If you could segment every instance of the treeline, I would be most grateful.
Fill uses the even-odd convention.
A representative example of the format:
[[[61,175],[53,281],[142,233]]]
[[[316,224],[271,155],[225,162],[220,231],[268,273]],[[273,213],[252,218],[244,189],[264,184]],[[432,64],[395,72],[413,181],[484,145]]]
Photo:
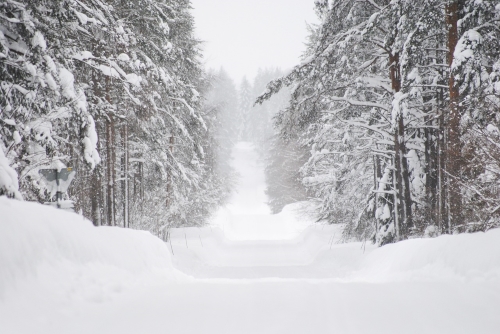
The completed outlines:
[[[251,84],[245,77],[239,86],[238,95],[239,114],[241,119],[239,133],[240,140],[253,142],[265,166],[267,204],[269,205],[273,213],[279,213],[285,205],[307,199],[306,189],[301,182],[299,167],[307,161],[309,151],[289,138],[282,138],[276,134],[276,130],[273,126],[273,119],[281,109],[287,106],[290,98],[290,93],[289,89],[284,89],[262,104],[254,105],[255,99],[265,91],[268,82],[283,76],[284,72],[276,68],[260,69]]]
[[[217,167],[218,173],[227,177],[228,184],[233,184],[238,177],[226,162],[231,160],[231,149],[237,141],[252,142],[262,161],[266,166],[265,173],[266,179],[268,203],[273,213],[279,213],[285,205],[307,199],[306,189],[301,182],[301,177],[298,169],[307,159],[309,152],[292,140],[286,140],[276,135],[276,131],[273,126],[273,117],[288,104],[290,93],[288,89],[283,90],[264,103],[255,106],[254,101],[266,88],[268,82],[281,76],[285,73],[277,68],[259,69],[251,83],[245,76],[237,86],[222,67],[219,71],[212,71],[208,73],[212,87],[206,96],[208,106],[219,108],[217,123],[220,130],[217,134],[219,147],[217,147],[218,161],[226,163]]]
[[[371,239],[381,245],[415,236],[484,230],[500,225],[500,48],[500,3],[496,1],[452,0],[393,1],[385,0],[318,0],[314,2],[322,24],[312,30],[302,62],[287,75],[269,83],[267,91],[256,100],[261,103],[288,85],[292,90],[291,104],[276,116],[275,123],[284,139],[291,139],[311,152],[311,157],[300,168],[303,183],[322,204],[319,218],[332,223],[345,223],[344,237],[348,238]]]
[[[38,173],[41,168],[73,167],[78,171],[68,197],[75,202],[75,209],[98,225],[115,225],[145,229],[161,236],[173,225],[201,225],[211,212],[227,198],[227,179],[217,172],[217,134],[220,130],[216,115],[220,109],[209,107],[202,97],[212,88],[209,77],[204,74],[200,62],[199,42],[193,35],[193,23],[189,0],[3,0],[0,5],[0,194],[42,202],[49,201],[54,194],[48,193]]]

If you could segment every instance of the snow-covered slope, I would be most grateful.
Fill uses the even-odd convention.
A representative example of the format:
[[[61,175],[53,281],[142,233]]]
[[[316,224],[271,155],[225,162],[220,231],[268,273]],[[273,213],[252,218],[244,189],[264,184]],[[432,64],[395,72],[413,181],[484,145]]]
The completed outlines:
[[[373,282],[398,281],[447,281],[451,280],[470,281],[491,281],[498,282],[500,292],[500,229],[495,229],[484,233],[480,232],[472,234],[446,235],[431,239],[415,239],[385,246],[374,250],[361,262],[358,269],[353,273],[352,278],[357,280]]]
[[[174,274],[169,251],[164,243],[147,232],[108,227],[95,228],[91,222],[78,215],[35,203],[23,202],[0,197],[0,298],[17,287],[23,289],[26,282],[40,284],[48,288],[54,288],[58,293],[65,289],[70,293],[83,294],[90,298],[103,298],[108,290],[116,290],[152,275],[173,279]]]
[[[500,229],[489,231],[485,233],[464,234],[451,236],[446,235],[431,239],[413,239],[379,248],[369,243],[338,243],[341,232],[341,226],[328,226],[314,225],[307,228],[296,237],[284,240],[238,241],[225,239],[223,230],[216,228],[180,228],[171,231],[171,245],[175,255],[173,259],[175,266],[188,274],[201,278],[267,278],[265,277],[331,279],[343,282],[353,282],[442,281],[500,281]]]
[[[0,280],[3,292],[0,298],[0,332],[8,334],[149,333],[285,334],[378,333],[494,334],[498,332],[500,321],[498,310],[500,303],[499,255],[500,231],[408,241],[381,248],[367,246],[364,250],[361,243],[329,244],[335,234],[333,227],[311,226],[296,237],[284,240],[251,240],[241,241],[227,240],[220,228],[180,229],[172,232],[172,245],[167,245],[147,233],[116,228],[96,228],[80,216],[35,204],[0,198]],[[172,258],[176,266],[183,262],[198,268],[189,272],[192,277],[178,273],[171,263]]]

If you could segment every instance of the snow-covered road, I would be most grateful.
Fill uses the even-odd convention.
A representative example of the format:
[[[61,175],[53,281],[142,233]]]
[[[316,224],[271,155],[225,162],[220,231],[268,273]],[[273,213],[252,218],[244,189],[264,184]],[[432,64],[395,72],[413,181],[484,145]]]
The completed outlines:
[[[271,215],[265,203],[263,170],[251,145],[241,142],[235,149],[234,163],[241,176],[239,187],[228,206],[220,210],[210,227],[171,230],[171,242],[166,245],[146,233],[113,228],[94,228],[75,215],[57,213],[57,219],[28,223],[34,216],[54,215],[54,209],[0,199],[0,211],[9,213],[6,226],[0,223],[0,334],[31,333],[102,333],[237,334],[410,333],[497,334],[500,326],[500,231],[408,241],[380,248],[360,243],[339,244],[340,227],[311,224],[307,217],[308,206],[302,203],[289,206],[279,215]],[[76,217],[81,221],[67,224]]]

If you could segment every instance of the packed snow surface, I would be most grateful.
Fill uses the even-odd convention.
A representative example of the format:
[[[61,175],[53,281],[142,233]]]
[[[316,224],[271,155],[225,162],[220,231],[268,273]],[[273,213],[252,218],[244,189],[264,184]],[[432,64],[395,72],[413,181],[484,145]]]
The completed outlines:
[[[238,186],[229,203],[215,215],[212,224],[222,229],[226,238],[230,240],[267,240],[288,239],[297,235],[306,227],[311,224],[312,220],[305,217],[298,217],[293,210],[305,211],[309,209],[306,204],[299,203],[284,209],[282,213],[277,215],[272,215],[269,207],[266,203],[267,201],[264,169],[252,144],[245,142],[241,142],[236,145],[233,155],[233,167],[237,170],[239,178]]]
[[[12,334],[25,333],[149,333],[198,333],[235,334],[410,333],[498,333],[500,322],[500,229],[482,233],[411,240],[378,248],[366,243],[340,243],[341,227],[312,224],[308,216],[309,204],[299,203],[286,207],[283,213],[272,216],[266,204],[263,168],[252,146],[243,142],[235,148],[233,164],[241,176],[238,188],[230,203],[215,216],[211,226],[200,228],[180,228],[171,231],[169,243],[165,243],[146,232],[110,227],[95,227],[81,216],[36,204],[0,198],[0,333]]]

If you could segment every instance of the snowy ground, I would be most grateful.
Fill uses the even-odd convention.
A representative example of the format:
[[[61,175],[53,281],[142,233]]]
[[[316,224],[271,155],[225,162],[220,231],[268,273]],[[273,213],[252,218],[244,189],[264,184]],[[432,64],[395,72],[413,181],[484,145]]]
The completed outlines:
[[[80,216],[37,205],[0,198],[0,333],[149,333],[283,334],[360,333],[499,333],[500,324],[500,229],[484,233],[407,241],[379,248],[359,243],[338,244],[340,229],[334,226],[311,225],[306,213],[310,208],[302,203],[289,206],[281,214],[273,216],[265,204],[263,171],[251,146],[242,142],[236,147],[234,164],[241,174],[239,189],[228,206],[218,213],[211,227],[175,229],[170,243],[166,245],[148,233],[117,228],[95,228]]]

